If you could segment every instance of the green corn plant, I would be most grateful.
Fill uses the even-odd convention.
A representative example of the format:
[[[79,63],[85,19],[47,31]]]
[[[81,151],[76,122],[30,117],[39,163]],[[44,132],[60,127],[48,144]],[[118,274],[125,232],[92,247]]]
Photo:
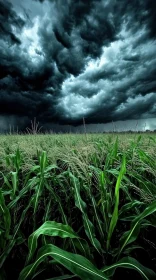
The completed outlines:
[[[121,272],[124,276],[124,271],[130,269],[136,270],[146,280],[156,279],[155,273],[138,262],[137,257],[142,252],[148,251],[148,260],[154,268],[153,256],[155,243],[150,240],[150,230],[155,233],[156,218],[155,203],[156,190],[155,185],[155,173],[156,165],[154,156],[155,146],[155,134],[150,141],[143,135],[138,137],[128,135],[109,136],[109,144],[104,140],[106,135],[87,135],[87,142],[79,135],[64,136],[63,142],[61,135],[36,135],[34,140],[33,135],[20,136],[20,146],[25,140],[24,150],[20,151],[19,148],[12,152],[11,146],[18,140],[12,138],[5,155],[1,149],[1,165],[0,180],[1,184],[0,195],[0,278],[7,279],[8,275],[7,265],[13,255],[18,264],[18,255],[24,264],[22,270],[18,267],[19,279],[36,279],[45,273],[49,272],[49,268],[57,272],[58,277],[51,275],[51,279],[68,279],[76,277],[83,279],[112,279],[116,274],[116,269],[122,268]],[[38,162],[28,169],[23,165],[28,163],[31,156],[38,158]],[[69,167],[66,172],[55,163],[59,157],[65,167]],[[31,150],[28,157],[26,150],[31,147],[30,142],[34,147],[34,152],[38,148],[37,157]],[[78,158],[82,166],[78,166],[76,160],[72,162],[72,157]],[[83,170],[83,157],[85,158],[84,165],[86,170]],[[136,259],[130,257],[135,255]],[[62,234],[63,229],[66,233]],[[8,141],[6,137],[4,142]],[[22,173],[24,168],[26,172]]]
[[[118,267],[122,268],[126,268],[135,270],[141,275],[143,279],[148,280],[154,280],[156,276],[156,274],[150,269],[142,265],[135,259],[131,257],[125,257],[121,259],[121,260],[114,264],[110,266],[106,267],[100,270],[105,273],[107,276],[112,278],[113,274],[114,276],[115,271]]]
[[[1,218],[0,225],[0,251],[5,249],[6,243],[9,239],[10,230],[11,224],[11,219],[10,212],[5,202],[5,198],[1,189],[0,190],[0,214]]]
[[[112,148],[112,151],[110,153],[110,165],[112,166],[113,165],[115,160],[116,160],[117,156],[118,148],[118,137],[117,137],[115,142]]]
[[[107,280],[109,279],[104,273],[96,268],[91,262],[81,255],[70,253],[61,249],[56,246],[49,244],[44,246],[39,250],[39,251],[36,259],[34,263],[27,266],[21,271],[19,278],[19,280],[22,280],[31,279],[35,271],[39,264],[45,260],[45,258],[49,256],[55,259],[55,260],[66,268],[74,274],[80,277],[80,279],[85,280],[96,280],[94,279],[100,280],[102,279]]]
[[[1,172],[2,176],[4,181],[3,186],[6,185],[10,190],[10,195],[12,199],[14,199],[19,190],[19,175],[21,168],[22,162],[23,162],[19,148],[17,148],[16,152],[13,154],[9,154],[5,157],[6,163],[6,165],[12,168],[13,168],[14,171],[10,171],[7,176],[5,175]]]
[[[11,178],[13,190],[13,195],[15,196],[18,189],[19,184],[18,175],[17,171],[15,172],[11,172]]]
[[[106,144],[107,151],[105,160],[104,169],[104,170],[108,170],[108,169],[112,168],[112,167],[114,164],[115,160],[117,160],[118,156],[118,145],[119,145],[118,141],[118,137],[116,137],[116,139],[113,145],[111,142],[107,145]]]
[[[39,177],[37,181],[38,181],[36,187],[36,191],[34,197],[34,213],[36,213],[39,202],[40,197],[41,197],[44,186],[44,172],[47,165],[47,155],[45,151],[43,151],[43,152],[39,157],[39,166],[40,168]]]
[[[36,187],[37,182],[36,177],[31,178],[33,179],[29,179],[23,188],[24,189],[21,189],[14,199],[8,203],[8,208],[10,209],[14,209],[12,208],[16,207],[17,204],[24,196],[29,195],[29,191],[33,189],[34,189],[35,185]]]
[[[8,241],[6,246],[0,256],[0,269],[1,269],[3,265],[10,253],[13,248],[18,241],[19,240],[17,236],[19,234],[19,230],[21,225],[25,218],[25,216],[32,203],[32,199],[30,199],[30,201],[27,206],[23,211],[19,221],[16,225],[10,239]]]
[[[97,227],[101,237],[101,239],[104,239],[104,222],[103,224],[99,214],[101,213],[99,213],[99,209],[98,205],[99,206],[97,202],[97,197],[95,200],[95,198],[92,191],[93,191],[93,188],[89,182],[85,187],[85,191],[87,195],[90,199],[94,214],[94,219],[95,219],[94,223],[96,222]],[[100,172],[101,172],[101,170],[93,166],[89,166],[90,171],[90,175],[91,177],[94,176],[94,172],[96,173],[96,177],[98,177]],[[99,198],[99,195],[98,196]]]
[[[43,151],[41,155],[39,155],[39,165],[33,167],[33,171],[37,171],[35,192],[34,197],[34,214],[36,213],[40,199],[42,195],[44,188],[46,180],[50,177],[49,172],[53,169],[57,168],[57,166],[55,165],[49,165],[48,167],[48,162],[47,155],[46,151]]]
[[[108,188],[109,182],[107,175],[105,171],[100,171],[99,178],[99,184],[100,200],[98,202],[98,206],[100,206],[102,215],[104,220],[105,230],[105,234],[107,237],[109,225],[109,222],[111,215],[112,197],[111,190],[109,192]]]
[[[60,197],[54,192],[53,188],[51,188],[49,184],[47,183],[49,182],[45,182],[45,185],[47,189],[50,193],[57,203],[59,211],[61,215],[62,221],[65,225],[68,225],[68,220],[63,208],[63,207]],[[90,256],[90,252],[89,247],[86,243],[87,242],[81,239],[81,241],[78,239],[73,242],[73,240],[72,238],[69,242],[70,245],[71,243],[71,246],[74,250],[75,254],[77,252],[76,248],[81,252],[83,252],[85,256]],[[63,243],[66,244],[66,242]]]
[[[129,211],[132,212],[134,211],[134,215],[135,217],[137,213],[138,215],[138,210],[140,215],[139,207],[143,206],[146,203],[136,200],[132,200],[132,201],[127,203],[123,205],[121,209],[119,211],[119,219],[123,220],[121,219],[126,220],[127,218],[127,214]]]
[[[107,251],[109,248],[111,237],[116,226],[118,219],[118,215],[119,199],[119,192],[121,184],[122,179],[124,175],[126,172],[126,158],[124,154],[121,167],[119,175],[116,183],[115,190],[115,204],[114,209],[111,220],[108,233],[107,242]]]
[[[12,166],[15,170],[17,173],[18,173],[21,168],[21,165],[23,161],[21,154],[21,151],[19,149],[18,147],[14,154],[8,154],[5,158],[7,166]]]
[[[71,227],[67,225],[63,225],[62,223],[58,223],[54,221],[46,221],[41,227],[34,232],[33,233],[29,238],[28,243],[29,253],[27,261],[27,263],[31,260],[37,247],[37,240],[40,235],[54,236],[58,236],[62,238],[66,238],[79,239],[81,238],[73,231]],[[82,247],[84,242],[82,244],[81,240],[79,241]],[[85,253],[85,248],[83,248],[83,249]],[[87,243],[86,244],[87,246]]]
[[[156,164],[155,159],[148,155],[147,153],[140,149],[138,149],[137,152],[141,161],[151,167],[155,169],[156,168]]]
[[[140,190],[143,190],[144,193],[150,196],[153,196],[154,193],[156,196],[155,183],[154,185],[151,181],[144,177],[144,175],[141,175],[137,172],[135,171],[131,172],[130,170],[129,175],[131,178],[131,179],[135,180],[135,184],[139,185]]]
[[[129,231],[124,233],[122,237],[121,238],[121,247],[118,256],[119,257],[121,253],[126,246],[132,242],[134,242],[137,238],[140,231],[141,225],[141,221],[142,223],[143,219],[154,213],[156,210],[156,201],[155,201],[147,207],[146,208],[140,215],[133,219],[133,221],[131,223],[131,227]]]
[[[20,274],[19,279],[20,280],[32,279],[33,275],[34,275],[36,270],[40,263],[44,261],[47,256],[49,256],[62,265],[75,275],[79,276],[81,280],[86,279],[110,279],[114,274],[115,270],[119,267],[127,268],[129,269],[133,269],[139,272],[143,279],[150,280],[155,279],[156,275],[153,271],[147,268],[142,265],[136,260],[134,258],[126,257],[122,259],[116,263],[107,267],[106,266],[100,270],[95,267],[90,261],[81,255],[71,253],[61,249],[51,244],[47,244],[41,248],[38,252],[36,259],[33,263],[28,265],[22,270]],[[44,224],[35,232],[29,237],[29,255],[33,255],[33,254],[37,247],[37,239],[40,234],[45,234],[63,237],[64,238],[73,238],[77,237],[71,228],[67,226],[53,222],[49,222]],[[152,214],[152,206],[150,212]]]
[[[99,241],[97,239],[95,235],[95,230],[94,226],[91,221],[90,221],[86,212],[87,208],[87,206],[85,202],[82,199],[80,195],[80,184],[78,179],[70,172],[69,171],[69,175],[72,181],[74,187],[75,205],[79,208],[82,213],[82,215],[83,223],[86,234],[88,237],[91,243],[100,254],[101,250],[101,245]]]

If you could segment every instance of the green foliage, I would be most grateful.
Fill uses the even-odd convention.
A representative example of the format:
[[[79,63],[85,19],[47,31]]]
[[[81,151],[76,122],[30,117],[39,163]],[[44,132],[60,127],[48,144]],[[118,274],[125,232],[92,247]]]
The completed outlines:
[[[84,135],[68,135],[64,136],[58,135],[40,135],[14,136],[8,135],[10,145],[3,144],[3,149],[0,150],[1,161],[0,180],[0,279],[9,279],[9,272],[15,273],[15,278],[20,280],[29,279],[80,279],[113,279],[121,269],[121,275],[129,275],[134,278],[138,275],[144,279],[149,280],[156,279],[156,265],[154,261],[156,245],[151,236],[156,235],[156,190],[155,186],[156,178],[156,166],[155,155],[156,147],[155,135],[146,139],[142,136],[134,136],[129,142],[126,135],[119,136],[89,135],[84,139]],[[15,265],[8,270],[8,264],[15,260]],[[143,253],[147,263],[147,265],[142,257]]]
[[[101,271],[105,273],[110,277],[112,277],[115,272],[115,270],[119,267],[131,269],[135,270],[141,275],[143,279],[150,280],[155,279],[156,275],[153,271],[142,265],[136,260],[134,258],[128,257],[124,257],[119,261],[112,265],[108,267],[103,268]]]
[[[109,249],[110,241],[112,235],[118,220],[118,215],[119,199],[119,193],[121,182],[125,173],[126,173],[126,160],[125,155],[123,155],[122,166],[121,164],[121,169],[118,176],[115,188],[115,202],[114,209],[111,220],[109,229],[108,233],[107,244],[107,250]]]
[[[33,255],[37,247],[37,240],[40,235],[54,236],[58,236],[62,238],[74,238],[78,239],[79,237],[68,225],[64,225],[60,223],[58,223],[54,221],[47,221],[29,237],[28,242],[29,253],[28,258],[28,262],[29,262]]]

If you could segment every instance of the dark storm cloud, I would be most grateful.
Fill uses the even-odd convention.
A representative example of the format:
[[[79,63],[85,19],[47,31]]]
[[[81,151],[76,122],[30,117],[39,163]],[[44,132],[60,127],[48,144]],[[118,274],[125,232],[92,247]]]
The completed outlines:
[[[21,43],[20,39],[16,36],[13,30],[14,28],[18,29],[19,32],[22,27],[23,27],[25,23],[23,19],[17,15],[15,11],[13,10],[13,6],[10,2],[4,1],[0,1],[0,29],[1,39],[7,40],[9,44],[19,44]]]
[[[43,48],[47,57],[51,57],[56,63],[59,71],[66,76],[68,74],[78,75],[84,68],[86,61],[87,57],[97,58],[101,53],[101,47],[111,41],[115,38],[115,31],[111,23],[105,15],[105,19],[100,10],[100,6],[98,5],[98,1],[68,1],[68,5],[64,5],[64,1],[53,1],[51,13],[55,15],[55,19],[52,25],[50,18],[44,22],[40,30],[40,36],[42,48]],[[45,28],[48,24],[50,29]]]
[[[45,0],[32,0],[34,1],[43,3]]]
[[[26,122],[35,116],[46,125],[51,122],[81,124],[83,115],[89,123],[94,123],[145,117],[154,117],[156,113],[155,103],[156,89],[156,54],[156,46],[155,42],[156,32],[155,22],[156,14],[156,2],[151,0],[147,1],[139,0],[127,1],[123,0],[117,1],[92,0],[88,1],[82,0],[77,1],[71,0],[66,1],[44,0],[28,0],[22,3],[18,0],[6,1],[0,0],[0,90],[0,113],[4,115],[13,115],[25,118]]]

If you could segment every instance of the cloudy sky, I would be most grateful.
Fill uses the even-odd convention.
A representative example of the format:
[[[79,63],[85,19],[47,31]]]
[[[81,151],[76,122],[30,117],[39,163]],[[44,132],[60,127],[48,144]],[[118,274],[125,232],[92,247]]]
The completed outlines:
[[[6,127],[8,123],[23,128],[29,124],[35,116],[46,129],[58,126],[64,127],[81,125],[84,116],[87,124],[95,126],[100,123],[108,123],[117,122],[121,128],[129,124],[133,126],[139,121],[146,124],[148,129],[156,129],[156,6],[156,0],[150,0],[48,0],[0,0],[0,123],[1,129]]]

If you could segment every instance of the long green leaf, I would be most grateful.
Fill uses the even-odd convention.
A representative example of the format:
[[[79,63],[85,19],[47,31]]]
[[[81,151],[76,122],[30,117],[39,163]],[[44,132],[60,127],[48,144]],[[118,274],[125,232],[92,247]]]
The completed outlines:
[[[46,167],[47,163],[47,155],[46,151],[43,151],[41,155],[40,157],[39,155],[39,161],[41,173],[43,174],[44,171]]]
[[[71,239],[70,242],[72,245],[74,249],[74,252],[77,253],[75,247],[77,247],[80,252],[87,257],[90,256],[90,249],[86,240],[82,239],[81,240],[79,239]],[[65,213],[63,209],[63,206],[62,206],[60,197],[54,192],[53,188],[50,187],[46,181],[45,180],[45,184],[46,188],[50,191],[50,193],[55,200],[58,204],[59,208],[63,223],[66,224],[68,224],[68,221]]]
[[[137,210],[141,204],[141,207],[144,203],[140,201],[136,200],[134,200],[130,202],[125,204],[126,205],[123,205],[119,212],[120,220],[123,216],[124,218],[126,214],[127,217],[126,212],[131,211],[133,210],[135,215],[135,209],[137,206]]]
[[[156,211],[156,201],[155,201],[147,207],[141,214],[132,221],[130,230],[128,232],[124,233],[124,236],[122,236],[121,241],[122,241],[121,248],[119,252],[119,256],[120,255],[126,245],[136,240],[137,237],[139,233],[140,227],[141,226],[140,224],[142,220],[146,217],[150,215]]]
[[[58,236],[62,238],[80,238],[72,229],[71,227],[67,225],[63,225],[62,223],[58,223],[54,221],[47,221],[31,235],[30,236],[28,240],[29,255],[28,256],[27,263],[31,260],[37,247],[37,241],[39,236],[41,235],[54,236]]]
[[[115,204],[113,213],[110,224],[108,233],[107,242],[107,250],[108,250],[110,243],[111,237],[117,223],[118,219],[118,214],[119,198],[119,192],[121,184],[122,179],[124,175],[126,172],[126,158],[124,154],[122,161],[122,163],[119,175],[116,183],[115,190]]]
[[[1,190],[0,188],[0,214],[2,214],[2,217],[4,221],[5,232],[4,236],[7,240],[9,235],[11,223],[11,218],[9,210],[5,203],[5,199]]]
[[[53,245],[48,244],[50,245],[46,245],[39,250],[36,260],[33,264],[29,265],[22,270],[19,277],[19,280],[22,280],[31,279],[36,269],[40,263],[44,261],[46,257],[50,256],[56,260],[59,263],[65,267],[75,275],[79,276],[82,280],[100,280],[105,279],[103,280],[108,280],[108,278],[103,272],[99,270],[88,260],[82,256],[80,255],[67,252]]]
[[[154,280],[156,279],[156,275],[155,272],[139,263],[136,259],[129,257],[124,257],[118,262],[108,267],[104,267],[102,270],[102,272],[107,273],[108,276],[111,277],[112,277],[115,271],[118,267],[121,267],[131,269],[138,271],[142,277],[143,279],[148,280]]]
[[[85,202],[82,199],[80,195],[80,183],[78,179],[71,173],[69,171],[69,174],[72,180],[74,185],[75,197],[75,203],[78,208],[79,208],[82,213],[82,216],[84,227],[86,234],[90,240],[90,241],[95,248],[100,254],[101,249],[101,245],[99,241],[96,238],[95,234],[95,230],[94,226],[90,220],[89,219],[87,213],[87,206]]]
[[[16,198],[7,205],[9,209],[13,209],[11,208],[16,207],[18,201],[23,197],[24,197],[24,195],[31,189],[29,188],[33,189],[34,186],[39,182],[38,178],[35,177],[29,180],[28,181],[27,183],[21,190],[18,194],[18,196],[16,196]]]
[[[20,218],[19,222],[16,226],[14,230],[14,232],[12,238],[8,243],[4,251],[0,256],[0,269],[2,268],[3,264],[7,258],[9,254],[13,248],[16,243],[16,242],[18,239],[17,240],[16,236],[18,233],[20,227],[25,217],[26,213],[31,205],[32,203],[32,198],[31,198],[28,205],[27,206],[23,211]]]
[[[41,177],[39,183],[36,187],[36,193],[34,195],[34,213],[36,213],[39,202],[39,197],[41,196],[44,185],[44,179],[45,178]]]

